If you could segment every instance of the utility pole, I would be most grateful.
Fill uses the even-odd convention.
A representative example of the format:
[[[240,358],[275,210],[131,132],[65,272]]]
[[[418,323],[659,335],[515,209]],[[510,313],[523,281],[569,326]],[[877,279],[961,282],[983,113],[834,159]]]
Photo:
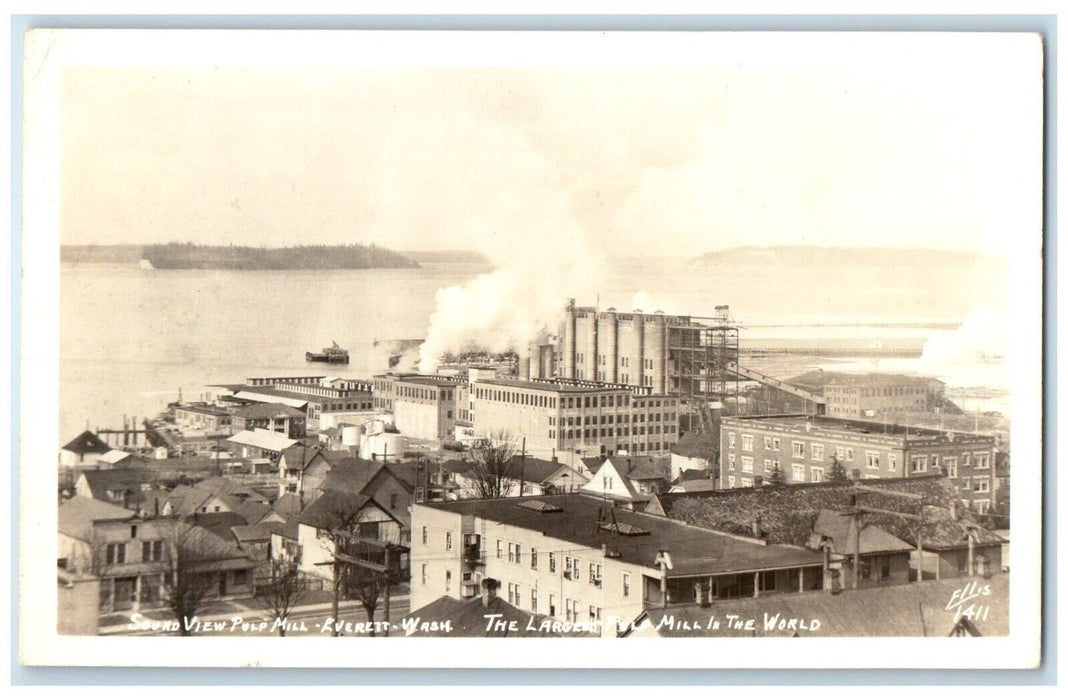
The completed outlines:
[[[520,487],[519,492],[519,496],[523,495],[525,484],[525,444],[526,440],[525,435],[522,440],[521,467]]]

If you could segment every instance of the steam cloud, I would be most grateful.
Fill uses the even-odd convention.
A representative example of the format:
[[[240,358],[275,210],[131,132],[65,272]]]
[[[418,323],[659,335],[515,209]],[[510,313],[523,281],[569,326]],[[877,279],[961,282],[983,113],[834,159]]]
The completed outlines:
[[[978,306],[974,308],[970,316],[954,331],[936,331],[925,344],[919,364],[921,371],[938,375],[951,374],[954,366],[964,363],[1004,358],[1007,354],[1008,340],[1008,320],[1004,311],[995,308]]]

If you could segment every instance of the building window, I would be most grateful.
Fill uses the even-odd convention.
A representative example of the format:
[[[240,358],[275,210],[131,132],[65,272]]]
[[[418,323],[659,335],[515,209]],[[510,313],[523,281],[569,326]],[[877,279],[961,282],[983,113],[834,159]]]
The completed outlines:
[[[531,611],[537,614],[538,608],[538,593],[536,588],[532,588],[531,593]]]
[[[630,597],[630,589],[631,583],[630,574],[625,571],[622,575],[622,593],[624,597]]]
[[[780,450],[781,446],[781,442],[779,438],[773,438],[773,449],[778,450]]]
[[[550,573],[555,573],[557,569],[556,553],[550,552],[549,555],[549,569]]]
[[[736,459],[734,454],[728,454],[728,465],[730,470],[735,470],[736,466]]]
[[[734,475],[730,475],[729,477],[728,475],[728,484],[729,488],[734,488],[736,485],[736,479]]]
[[[515,547],[513,543],[508,543],[508,559],[509,563],[515,563],[516,559],[515,554]]]
[[[957,458],[947,457],[945,460],[945,465],[946,475],[951,478],[958,478]]]
[[[879,456],[877,452],[869,451],[865,453],[866,455],[866,467],[869,469],[878,469],[880,465]]]
[[[985,453],[977,453],[976,456],[975,470],[984,469],[988,469],[990,464],[989,459],[989,454]]]
[[[423,545],[427,545],[429,538],[429,527],[424,525],[422,528],[422,535],[421,540]]]
[[[811,467],[810,471],[812,483],[819,483],[823,481],[824,472],[823,468],[817,467]]]
[[[162,549],[163,541],[155,541],[151,542],[142,542],[142,560],[149,562],[157,562],[162,561]]]
[[[964,453],[961,457],[961,466],[971,466],[971,453]]]
[[[963,477],[961,483],[961,490],[971,490],[971,481],[970,477]]]
[[[728,448],[735,448],[736,445],[735,434],[734,432],[728,432]]]
[[[601,608],[594,606],[589,606],[589,622],[595,623],[600,621],[601,615]]]
[[[897,455],[891,452],[888,456],[888,470],[891,472],[895,472],[897,468]]]
[[[522,563],[521,552],[521,545],[517,543],[515,546],[515,563],[520,564]]]
[[[792,481],[797,483],[804,482],[804,464],[792,464]]]
[[[549,594],[549,600],[548,615],[551,617],[555,617],[556,613],[556,600],[554,594]]]
[[[602,567],[600,564],[590,563],[589,568],[589,575],[591,583],[595,586],[599,588],[601,587],[601,581]]]
[[[811,459],[815,461],[822,461],[823,457],[824,449],[822,444],[818,443],[813,443],[811,446]]]
[[[396,509],[398,502],[398,498],[397,494],[390,494],[390,509]]]
[[[426,585],[428,581],[428,565],[424,563],[421,568],[421,581],[422,585]]]
[[[742,434],[741,439],[741,449],[744,451],[753,451],[753,435]]]
[[[764,449],[768,450],[772,449],[772,439],[766,435],[763,439]]]
[[[498,560],[503,558],[503,545],[502,540],[497,539],[497,544],[496,552]]]
[[[740,483],[742,488],[748,488],[753,486],[753,479],[749,477],[742,477]]]
[[[116,544],[108,544],[106,548],[106,564],[120,564],[125,563],[126,559],[125,555],[126,551],[126,547],[125,543],[120,543]]]
[[[742,467],[742,471],[746,473],[753,473],[753,457],[743,456],[741,459]]]
[[[451,531],[446,531],[446,538],[445,542],[447,551],[451,551],[453,546],[453,539]]]
[[[973,501],[973,505],[977,513],[981,515],[986,514],[989,510],[989,500],[977,500]]]
[[[976,493],[990,493],[990,482],[989,478],[985,477],[976,477],[975,480],[975,489],[974,489]]]
[[[927,456],[916,456],[912,458],[911,464],[913,473],[922,473],[927,471]]]
[[[452,578],[452,574],[451,570],[445,570],[445,591],[447,592],[451,591]]]
[[[530,557],[531,568],[536,570],[538,567],[538,552],[536,548],[532,547]]]
[[[804,458],[804,442],[792,442],[792,453],[795,458]]]

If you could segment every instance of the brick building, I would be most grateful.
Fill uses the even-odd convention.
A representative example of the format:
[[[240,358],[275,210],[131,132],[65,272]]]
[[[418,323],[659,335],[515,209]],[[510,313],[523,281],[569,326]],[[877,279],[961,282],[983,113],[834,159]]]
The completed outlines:
[[[830,480],[836,461],[843,468],[847,477],[854,480],[910,477],[944,473],[957,486],[962,502],[980,513],[988,512],[994,502],[996,486],[993,471],[996,441],[988,436],[819,416],[783,415],[765,416],[724,417],[721,425],[720,488],[742,488],[766,483],[776,470],[780,470],[784,483],[809,483]]]

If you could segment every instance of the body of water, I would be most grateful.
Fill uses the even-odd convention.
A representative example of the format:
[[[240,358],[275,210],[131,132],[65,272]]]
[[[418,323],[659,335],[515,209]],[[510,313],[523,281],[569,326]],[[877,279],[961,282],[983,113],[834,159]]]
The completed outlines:
[[[182,391],[186,401],[211,391],[210,384],[242,382],[246,377],[323,374],[368,378],[388,365],[388,344],[373,345],[376,340],[423,338],[440,288],[464,283],[490,268],[475,264],[426,264],[422,269],[330,271],[155,271],[119,266],[65,263],[61,269],[60,440],[67,441],[86,426],[118,426],[124,417],[154,415]],[[902,343],[917,348],[935,331],[962,323],[976,308],[1002,305],[1008,283],[996,284],[996,271],[980,269],[938,274],[910,269],[819,270],[739,266],[727,269],[662,259],[627,259],[609,267],[600,306],[711,316],[716,305],[727,304],[742,329],[742,349],[784,339],[831,343],[837,339],[864,344]],[[1004,360],[980,359],[926,370],[954,386],[1007,391]],[[304,362],[304,352],[328,346],[333,340],[350,350],[351,364],[340,368]],[[835,359],[843,368],[917,371],[916,358],[889,358],[877,361]],[[593,299],[577,299],[580,305],[595,303]],[[553,290],[565,298],[568,290]]]

